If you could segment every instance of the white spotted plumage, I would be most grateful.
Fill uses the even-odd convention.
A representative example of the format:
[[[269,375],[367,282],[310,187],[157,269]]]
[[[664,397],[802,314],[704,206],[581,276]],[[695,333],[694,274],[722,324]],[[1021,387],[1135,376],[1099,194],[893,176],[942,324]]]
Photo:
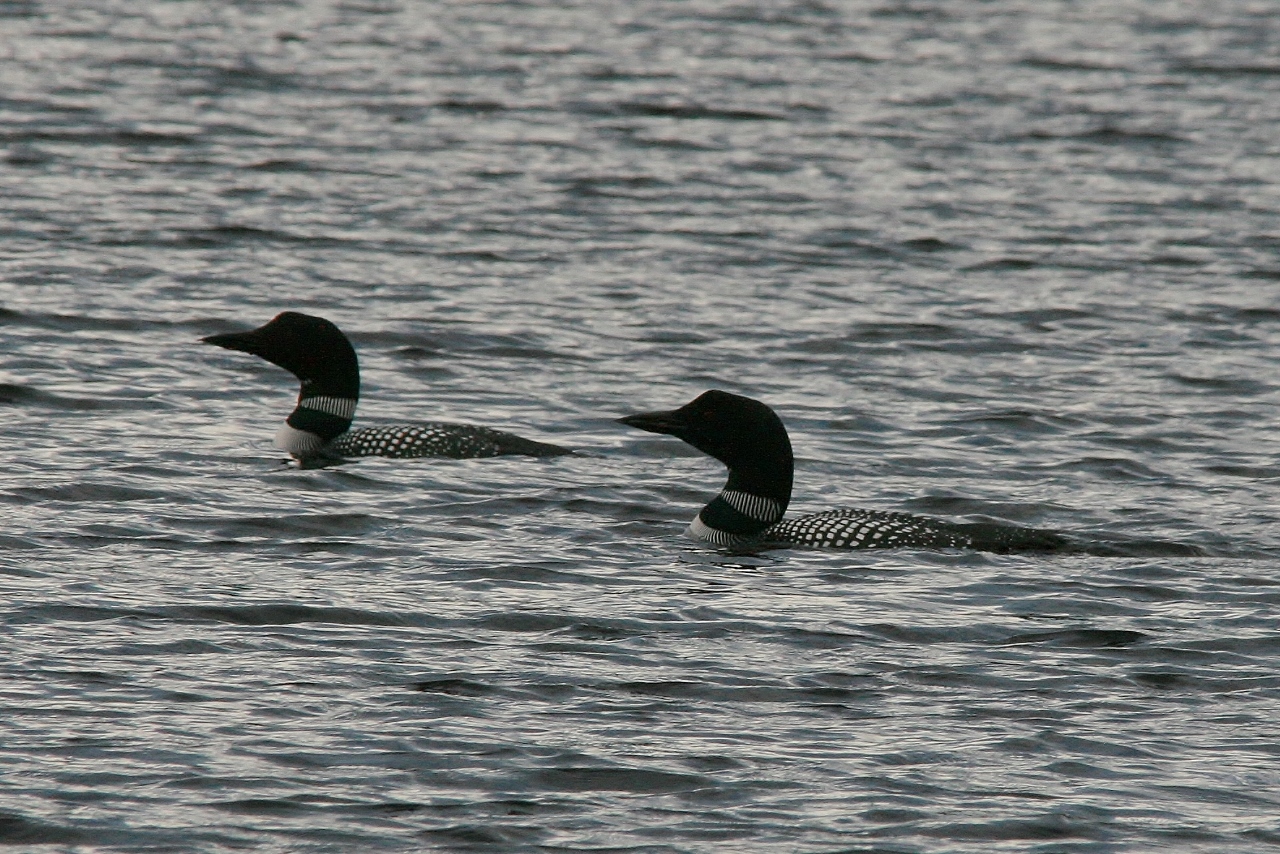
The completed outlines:
[[[846,548],[891,548],[895,547],[962,548],[971,546],[971,537],[945,522],[907,514],[850,508],[811,514],[778,523],[764,532],[762,540],[812,546]]]
[[[470,457],[498,456],[504,452],[499,440],[501,433],[488,428],[465,425],[425,423],[421,424],[363,428],[343,434],[332,441],[326,449],[330,453],[344,457],[377,456],[404,458],[431,456]]]

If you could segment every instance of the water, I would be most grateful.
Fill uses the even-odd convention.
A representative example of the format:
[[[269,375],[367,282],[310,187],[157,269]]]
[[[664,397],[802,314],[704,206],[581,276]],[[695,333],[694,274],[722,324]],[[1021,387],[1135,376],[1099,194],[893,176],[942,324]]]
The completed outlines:
[[[7,424],[1,541],[0,842],[53,850],[402,850],[715,852],[1270,851],[1280,846],[1277,439],[1280,249],[1280,30],[1270,2],[585,3],[41,3],[0,3],[0,397]],[[711,386],[766,399],[788,422],[799,461],[793,513],[850,505],[1038,525],[1096,538],[1194,545],[1199,557],[1142,547],[1120,555],[1022,556],[923,552],[718,554],[681,538],[682,527],[723,482],[719,466],[673,439],[626,430],[614,417],[683,403]],[[481,423],[581,449],[574,459],[362,462],[319,472],[291,469],[269,445],[297,387],[266,362],[198,344],[199,336],[258,325],[286,307],[327,316],[349,332],[361,353],[365,393],[357,425],[431,419]]]

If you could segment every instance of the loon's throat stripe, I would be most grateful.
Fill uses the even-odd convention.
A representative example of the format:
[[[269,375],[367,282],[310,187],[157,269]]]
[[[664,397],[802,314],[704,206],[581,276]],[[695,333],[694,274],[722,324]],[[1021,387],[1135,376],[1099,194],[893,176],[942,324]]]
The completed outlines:
[[[764,522],[773,523],[782,517],[784,511],[778,502],[768,498],[736,490],[724,490],[719,494],[723,500],[740,513],[753,519]]]
[[[353,419],[358,400],[351,398],[320,396],[301,399],[298,404],[298,408],[317,410],[336,417],[345,419],[349,421]]]
[[[318,435],[309,431],[297,429],[287,424],[282,425],[275,438],[274,446],[285,451],[298,458],[302,458],[318,452],[325,444],[324,440]]]
[[[730,546],[748,543],[752,538],[724,531],[708,526],[699,515],[689,525],[686,532],[689,536],[699,540],[722,546]]]

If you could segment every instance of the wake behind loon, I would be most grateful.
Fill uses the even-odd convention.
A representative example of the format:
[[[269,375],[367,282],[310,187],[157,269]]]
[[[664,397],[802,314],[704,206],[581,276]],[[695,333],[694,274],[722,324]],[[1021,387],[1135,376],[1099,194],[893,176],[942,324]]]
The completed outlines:
[[[619,419],[622,423],[651,432],[673,435],[724,463],[729,469],[728,481],[718,496],[702,509],[687,530],[691,536],[722,547],[793,546],[852,548],[957,548],[1002,553],[1022,551],[1056,551],[1068,547],[1068,540],[1057,533],[994,523],[955,523],[902,513],[855,509],[834,510],[782,521],[792,493],[794,458],[786,428],[773,410],[760,401],[718,390],[709,390],[679,409],[637,414]]]
[[[297,404],[276,437],[275,444],[305,465],[320,465],[350,457],[377,456],[401,458],[425,457],[470,458],[515,455],[542,457],[572,454],[572,450],[480,426],[435,422],[407,425],[382,426],[350,430],[359,396],[359,368],[355,349],[336,324],[321,318],[287,310],[259,328],[247,332],[213,335],[200,339],[205,343],[254,354],[293,373],[302,382]]]

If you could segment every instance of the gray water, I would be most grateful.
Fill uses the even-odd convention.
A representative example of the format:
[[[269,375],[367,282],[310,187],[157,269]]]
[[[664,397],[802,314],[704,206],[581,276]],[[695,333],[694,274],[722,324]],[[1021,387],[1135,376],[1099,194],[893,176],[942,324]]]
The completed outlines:
[[[734,2],[246,3],[9,0],[0,4],[0,388],[6,446],[0,485],[0,842],[49,850],[185,851],[952,852],[1272,851],[1280,847],[1280,536],[1277,526],[1280,298],[1280,10],[1268,0]],[[908,551],[719,553],[681,537],[685,524],[722,484],[723,468],[673,439],[626,429],[614,417],[681,404],[713,386],[767,400],[789,424],[798,459],[793,513],[851,506],[1042,526],[1125,547],[1061,556]],[[360,350],[365,387],[357,425],[426,420],[475,422],[578,448],[572,459],[390,460],[298,471],[270,443],[297,392],[293,378],[264,361],[198,344],[200,336],[256,326],[285,308],[323,315],[343,326]]]

